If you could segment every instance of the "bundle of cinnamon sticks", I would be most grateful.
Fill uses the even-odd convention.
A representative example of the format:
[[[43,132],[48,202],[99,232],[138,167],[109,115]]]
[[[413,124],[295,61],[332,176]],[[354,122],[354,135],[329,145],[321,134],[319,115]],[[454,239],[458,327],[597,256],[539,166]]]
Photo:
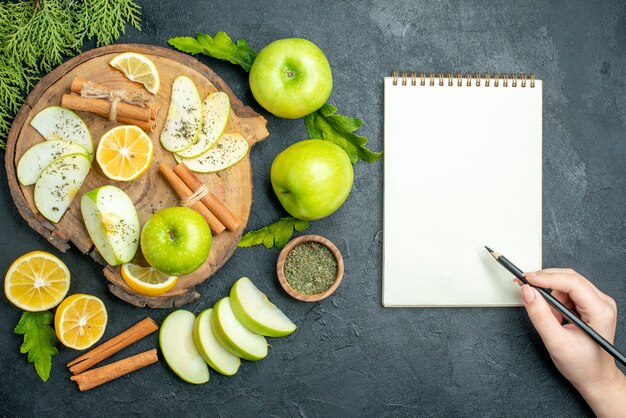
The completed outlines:
[[[158,325],[152,319],[148,317],[116,336],[103,343],[67,364],[73,375],[70,380],[77,382],[80,391],[87,391],[122,376],[154,363],[158,362],[157,349],[152,349],[144,352],[109,364],[104,366],[89,370],[88,369],[137,341],[154,332],[158,329]]]
[[[104,92],[109,92],[125,93],[129,96],[141,93],[128,90],[113,90],[99,84],[84,79],[77,76],[72,82],[69,94],[64,94],[62,98],[62,107],[73,110],[84,111],[94,113],[104,117],[109,117],[111,113],[111,108],[113,105],[111,98],[94,98],[86,97],[85,90],[86,85],[93,89]],[[118,122],[137,126],[148,132],[153,132],[156,127],[156,120],[158,116],[160,108],[160,104],[147,97],[146,99],[147,103],[143,105],[132,104],[122,101],[115,104],[115,120]]]
[[[183,201],[183,205],[188,206],[200,213],[208,223],[212,233],[217,236],[226,229],[233,231],[237,229],[241,223],[223,203],[213,194],[206,187],[188,167],[183,163],[181,163],[173,169],[164,163],[160,163],[158,167],[160,172],[178,195]]]

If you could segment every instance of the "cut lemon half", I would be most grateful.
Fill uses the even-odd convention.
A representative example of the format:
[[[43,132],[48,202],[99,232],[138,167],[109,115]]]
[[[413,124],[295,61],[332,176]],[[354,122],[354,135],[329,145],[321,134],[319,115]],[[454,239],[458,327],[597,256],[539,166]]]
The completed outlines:
[[[4,287],[7,298],[16,306],[24,310],[33,312],[51,309],[60,303],[68,292],[70,285],[70,272],[64,263],[54,255],[41,251],[33,251],[22,256],[13,262],[6,273]]]
[[[121,266],[121,274],[124,280],[129,287],[139,293],[146,295],[153,296],[160,295],[168,291],[174,287],[178,280],[178,276],[171,276],[161,272],[151,267],[144,267],[130,263],[126,263]]]
[[[158,72],[153,62],[145,56],[137,53],[128,52],[118,55],[109,62],[111,66],[123,72],[126,77],[132,81],[141,83],[151,94],[156,94],[159,88],[160,82]]]
[[[106,327],[108,316],[103,302],[98,298],[94,296],[85,294],[75,294],[66,298],[58,307],[55,314],[55,331],[60,342],[67,347],[79,350],[82,350],[90,347],[100,339],[104,333]]]
[[[96,159],[101,169],[106,176],[112,180],[125,181],[135,180],[147,171],[151,163],[153,155],[153,144],[151,139],[141,128],[131,125],[122,125],[114,128],[105,133],[100,139],[96,153]]]

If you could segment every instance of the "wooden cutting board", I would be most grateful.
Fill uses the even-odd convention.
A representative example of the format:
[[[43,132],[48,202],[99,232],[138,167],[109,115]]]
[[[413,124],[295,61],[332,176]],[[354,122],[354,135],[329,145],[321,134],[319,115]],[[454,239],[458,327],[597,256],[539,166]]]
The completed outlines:
[[[172,155],[161,146],[159,139],[165,120],[170,99],[172,82],[178,75],[186,75],[194,81],[202,98],[214,91],[223,91],[229,95],[231,104],[231,118],[226,132],[240,132],[252,146],[269,135],[264,118],[242,103],[232,92],[223,80],[209,68],[192,57],[166,48],[136,44],[120,44],[90,50],[66,62],[41,79],[32,91],[14,120],[7,142],[5,162],[10,191],[20,214],[31,227],[61,251],[65,252],[72,244],[104,266],[104,275],[109,282],[109,290],[120,298],[136,306],[163,308],[183,305],[200,297],[194,287],[213,275],[232,255],[248,220],[252,198],[252,181],[249,155],[232,167],[218,173],[197,175],[209,188],[242,222],[237,231],[226,231],[214,237],[209,257],[198,270],[180,278],[176,286],[164,295],[149,297],[138,294],[129,288],[120,276],[119,267],[108,266],[93,245],[84,225],[80,211],[80,198],[84,193],[102,185],[111,184],[125,191],[136,205],[142,226],[150,215],[163,208],[180,204],[180,200],[163,178],[158,174],[157,165],[162,161],[173,167],[177,164]],[[109,61],[117,54],[130,51],[144,54],[155,63],[160,77],[160,87],[156,99],[162,105],[155,132],[149,134],[154,144],[154,157],[148,172],[133,182],[112,181],[103,175],[95,160],[88,176],[69,209],[57,224],[52,223],[38,213],[33,201],[33,186],[22,186],[18,181],[16,173],[17,163],[26,150],[44,139],[29,123],[40,110],[53,105],[60,105],[62,94],[69,93],[72,80],[76,77],[81,77],[115,89],[126,88],[135,89],[143,87],[126,79],[122,73],[109,66]],[[96,147],[102,134],[120,124],[90,113],[78,112],[88,126]],[[139,249],[134,261],[146,266]]]

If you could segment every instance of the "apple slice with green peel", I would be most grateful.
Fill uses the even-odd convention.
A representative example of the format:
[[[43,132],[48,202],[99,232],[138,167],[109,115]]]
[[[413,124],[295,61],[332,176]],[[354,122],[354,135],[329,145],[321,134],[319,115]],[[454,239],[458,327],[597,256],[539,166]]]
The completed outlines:
[[[246,277],[242,277],[234,283],[231,289],[230,296],[230,305],[237,319],[247,328],[255,333],[271,337],[279,337],[288,335],[292,333],[296,330],[296,326],[280,309],[270,302],[266,295],[255,286],[250,279]]]
[[[163,356],[173,372],[186,382],[194,384],[200,384],[208,382],[210,377],[208,366],[199,353],[195,346],[192,334],[194,325],[195,317],[191,312],[184,310],[177,310],[168,315],[163,322],[159,334],[159,342]]]
[[[50,106],[37,113],[30,122],[31,126],[37,130],[46,140],[62,140],[75,143],[82,146],[87,152],[91,162],[93,159],[94,147],[91,135],[84,121],[74,111],[58,106]]]
[[[251,331],[242,324],[236,317],[231,307],[229,297],[225,297],[217,302],[214,307],[211,317],[211,324],[213,333],[217,340],[223,347],[234,355],[250,361],[257,361],[266,357],[268,352],[268,346],[264,337]]]
[[[95,246],[107,263],[113,266],[122,264],[131,261],[138,249],[140,234],[140,224],[137,211],[131,199],[120,189],[110,185],[106,185],[87,192],[81,197],[81,212],[88,232]]]
[[[170,103],[165,124],[160,137],[161,143],[166,150],[173,152],[180,152],[192,146],[195,142],[202,128],[203,114],[203,104],[195,85],[189,77],[180,75],[176,78],[173,83]]]
[[[198,315],[195,321],[193,331],[193,336],[196,347],[202,357],[213,369],[222,374],[228,376],[234,375],[239,369],[241,362],[239,357],[232,354],[223,347],[214,336],[211,325],[211,318],[213,309],[207,309]]]
[[[57,159],[70,154],[83,154],[89,158],[88,152],[81,146],[75,143],[69,142],[62,140],[51,140],[36,144],[30,148],[23,154],[18,163],[17,172],[18,179],[21,184],[25,186],[35,184],[41,173],[46,166]]]
[[[183,158],[178,154],[174,154],[175,158],[178,163],[184,162],[192,171],[202,173],[208,173],[220,171],[229,168],[244,158],[249,149],[249,145],[245,138],[238,133],[225,133],[220,138],[215,145],[199,156],[194,158]]]
[[[224,132],[229,120],[230,112],[230,101],[228,95],[223,92],[215,92],[210,94],[204,101],[204,112],[202,128],[194,144],[190,147],[177,153],[180,157],[187,158],[193,158],[201,155],[215,145]]]
[[[55,223],[59,221],[70,205],[89,172],[91,164],[88,158],[83,154],[70,154],[55,160],[49,164],[44,168],[35,184],[34,191],[34,199],[35,205],[40,213],[49,220]]]

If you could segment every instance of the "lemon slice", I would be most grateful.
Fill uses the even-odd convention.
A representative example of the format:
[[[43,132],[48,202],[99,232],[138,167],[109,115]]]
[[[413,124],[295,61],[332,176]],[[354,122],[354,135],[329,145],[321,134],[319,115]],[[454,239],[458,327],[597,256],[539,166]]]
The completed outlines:
[[[104,333],[106,326],[108,317],[106,309],[102,301],[98,298],[94,296],[85,294],[75,294],[68,297],[60,304],[55,313],[55,331],[60,342],[67,347],[79,350],[82,350],[90,347],[100,339]]]
[[[41,251],[33,251],[22,256],[13,262],[6,273],[4,287],[7,298],[16,306],[27,311],[43,311],[53,308],[61,302],[69,290],[70,284],[70,272],[64,263],[54,255]]]
[[[124,280],[129,287],[139,293],[146,295],[153,296],[160,295],[168,291],[174,287],[178,280],[178,276],[170,276],[159,271],[151,267],[144,267],[130,263],[126,263],[121,266],[121,274]]]
[[[141,83],[151,94],[156,94],[159,88],[160,82],[158,72],[153,62],[145,56],[137,53],[128,52],[118,55],[109,62],[111,66],[123,72],[126,77],[132,81]]]
[[[112,180],[125,181],[130,181],[136,179],[145,173],[148,169],[151,163],[153,155],[153,144],[151,139],[141,128],[131,125],[122,125],[114,128],[105,133],[100,140],[98,146],[96,153],[96,160],[105,175]]]

